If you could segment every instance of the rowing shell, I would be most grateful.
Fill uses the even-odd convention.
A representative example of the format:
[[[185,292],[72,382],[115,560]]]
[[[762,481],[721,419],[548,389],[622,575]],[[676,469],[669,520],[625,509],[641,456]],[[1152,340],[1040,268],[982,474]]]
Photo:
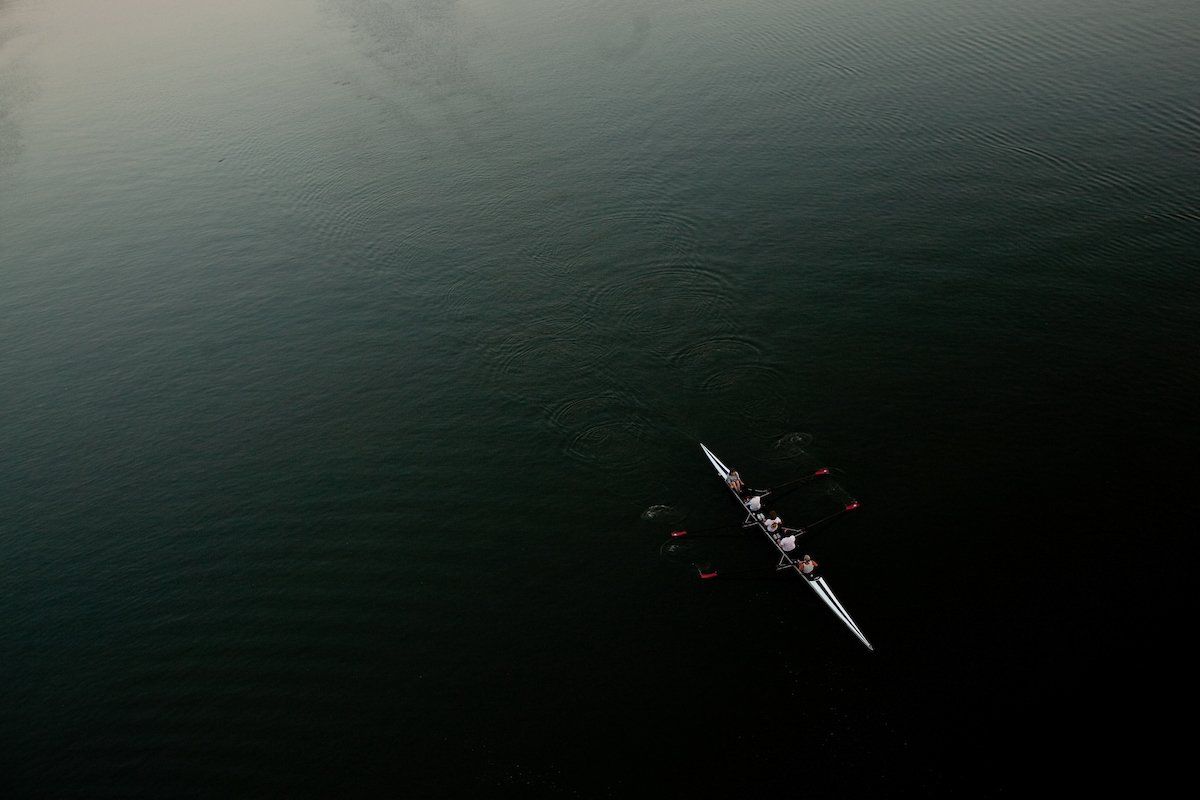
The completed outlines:
[[[780,544],[759,519],[750,510],[738,492],[729,486],[731,492],[746,512],[748,521],[752,520],[781,555],[781,567],[785,563],[795,570],[834,613],[867,648],[873,651],[873,647],[835,595],[823,577],[814,577],[804,574],[797,561],[787,552],[782,549]],[[701,443],[703,451],[725,484],[731,471],[714,453]]]

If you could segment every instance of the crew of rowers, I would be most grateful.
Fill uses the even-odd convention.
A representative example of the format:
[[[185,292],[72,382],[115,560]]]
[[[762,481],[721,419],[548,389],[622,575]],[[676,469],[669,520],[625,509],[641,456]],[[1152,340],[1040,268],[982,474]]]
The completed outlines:
[[[764,526],[785,553],[790,553],[796,549],[796,539],[798,534],[803,532],[784,527],[778,514],[772,510],[762,514],[762,501],[765,495],[746,491],[742,480],[736,470],[731,470],[727,477],[727,483],[743,499],[748,509]],[[809,554],[804,554],[803,558],[797,562],[802,573],[806,575],[812,574],[819,565]],[[781,531],[789,535],[782,536]]]

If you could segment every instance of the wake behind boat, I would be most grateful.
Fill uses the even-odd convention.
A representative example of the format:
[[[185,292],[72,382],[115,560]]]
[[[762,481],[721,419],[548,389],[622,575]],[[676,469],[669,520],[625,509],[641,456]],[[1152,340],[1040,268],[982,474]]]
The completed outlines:
[[[868,649],[874,651],[873,647],[835,595],[824,578],[814,573],[806,574],[799,561],[783,547],[781,537],[774,534],[769,530],[763,514],[751,508],[749,502],[730,482],[731,470],[706,446],[701,442],[702,450],[722,480],[726,484],[746,513],[745,527],[758,527],[780,554],[780,561],[777,566],[777,570],[785,570],[794,569],[830,609]],[[844,511],[854,510],[858,504],[854,502],[844,507]],[[813,475],[829,474],[827,470],[821,470]]]

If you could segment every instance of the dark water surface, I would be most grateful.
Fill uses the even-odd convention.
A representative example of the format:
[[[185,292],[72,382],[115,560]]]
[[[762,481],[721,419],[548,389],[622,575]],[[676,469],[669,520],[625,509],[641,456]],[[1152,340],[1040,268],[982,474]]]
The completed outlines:
[[[0,752],[0,785],[16,796],[566,795],[857,795],[1024,794],[1035,768],[1103,786],[1113,762],[1144,777],[1136,751],[1173,763],[1146,716],[1193,702],[1193,694],[1158,695],[1182,670],[1172,642],[1191,600],[1171,566],[1188,558],[1196,503],[1185,483],[1197,446],[1200,18],[1192,1],[749,0],[179,2],[0,0]],[[780,482],[827,463],[841,472],[780,502],[785,521],[802,522],[856,496],[864,507],[809,542],[877,652],[868,654],[797,580],[772,577],[770,550],[755,540],[697,540],[660,552],[667,530],[732,521],[735,510],[697,449],[701,439],[756,484]],[[700,559],[743,574],[701,584],[688,564]]]

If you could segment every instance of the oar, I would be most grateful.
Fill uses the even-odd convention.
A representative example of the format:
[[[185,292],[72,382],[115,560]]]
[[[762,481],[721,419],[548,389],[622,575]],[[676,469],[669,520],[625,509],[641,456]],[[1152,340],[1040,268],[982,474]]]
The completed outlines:
[[[775,487],[776,491],[784,487],[794,484],[802,483],[813,480],[818,477],[826,476],[830,474],[830,470],[823,467],[810,474],[800,477],[783,483]]]
[[[690,535],[707,533],[713,531],[726,530],[742,526],[733,524],[724,525],[690,531],[686,529],[675,530],[669,533],[671,538],[679,538]]]
[[[783,483],[776,487],[771,491],[775,492],[774,499],[777,502],[779,498],[799,487],[817,478],[827,476],[831,474],[829,468],[822,468],[809,475],[806,475]],[[779,492],[785,487],[790,487],[788,492]]]
[[[805,526],[804,530],[811,530],[818,526],[828,522],[841,515],[857,509],[861,504],[856,500],[853,500],[841,509],[815,522]]]
[[[771,576],[761,570],[757,569],[723,570],[718,573],[718,570],[714,567],[701,568],[699,565],[693,564],[696,569],[701,580],[709,580],[717,578],[718,576],[726,580],[733,579],[748,579],[760,580]],[[791,565],[787,569],[792,569]]]

